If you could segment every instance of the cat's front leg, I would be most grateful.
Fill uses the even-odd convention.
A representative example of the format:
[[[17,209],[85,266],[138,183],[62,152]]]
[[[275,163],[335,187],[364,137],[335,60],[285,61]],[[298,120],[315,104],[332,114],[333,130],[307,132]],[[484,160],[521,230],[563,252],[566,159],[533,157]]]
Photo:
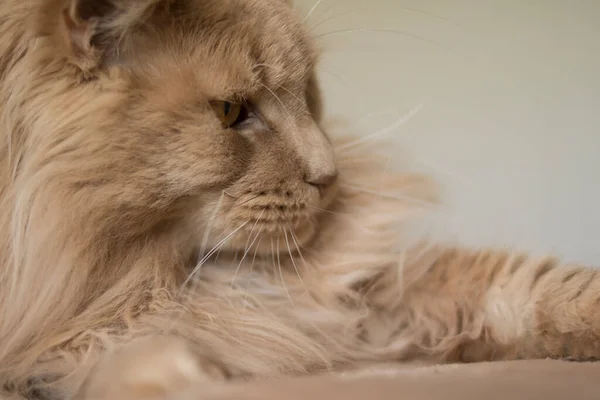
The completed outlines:
[[[74,400],[168,400],[177,398],[193,388],[195,392],[202,386],[218,383],[227,379],[226,369],[216,361],[205,355],[196,353],[183,341],[177,338],[163,336],[139,339],[107,356],[99,363],[82,386]]]
[[[523,255],[506,252],[485,251],[475,252],[456,249],[441,251],[424,264],[410,267],[418,278],[405,291],[406,304],[411,311],[415,339],[421,347],[431,349],[443,362],[538,358],[561,358],[575,360],[589,360],[600,359],[600,270],[577,266],[561,265],[553,258],[535,259]],[[428,270],[422,274],[415,271]]]

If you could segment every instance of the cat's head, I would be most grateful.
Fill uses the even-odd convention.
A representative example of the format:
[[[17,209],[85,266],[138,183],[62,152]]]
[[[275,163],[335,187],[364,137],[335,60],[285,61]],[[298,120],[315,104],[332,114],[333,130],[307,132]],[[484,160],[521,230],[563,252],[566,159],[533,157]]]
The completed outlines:
[[[319,126],[320,104],[315,72],[316,52],[294,9],[284,0],[52,0],[40,15],[39,34],[52,50],[44,56],[45,63],[37,66],[44,99],[43,122],[33,122],[32,133],[41,144],[24,156],[34,168],[53,168],[48,175],[54,190],[47,193],[70,216],[72,223],[88,225],[89,232],[100,231],[123,238],[174,232],[192,246],[214,246],[232,232],[237,231],[222,247],[227,250],[241,250],[260,233],[260,252],[271,252],[275,238],[305,244],[313,238],[318,227],[318,215],[335,197],[336,168],[330,142]]]

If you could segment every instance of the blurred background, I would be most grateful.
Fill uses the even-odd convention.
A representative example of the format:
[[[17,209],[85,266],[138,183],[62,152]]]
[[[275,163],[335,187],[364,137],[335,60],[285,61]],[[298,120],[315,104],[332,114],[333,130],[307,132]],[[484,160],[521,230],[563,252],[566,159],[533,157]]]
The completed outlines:
[[[467,245],[510,246],[536,254],[553,253],[568,262],[582,262],[600,265],[600,0],[368,0],[295,0],[295,5],[307,21],[324,52],[319,71],[329,117],[341,117],[365,135],[389,126],[405,116],[414,114],[407,122],[393,130],[392,136],[420,169],[429,173],[443,185],[446,204],[444,220],[436,228],[439,235],[447,235]],[[391,162],[401,162],[401,154]]]

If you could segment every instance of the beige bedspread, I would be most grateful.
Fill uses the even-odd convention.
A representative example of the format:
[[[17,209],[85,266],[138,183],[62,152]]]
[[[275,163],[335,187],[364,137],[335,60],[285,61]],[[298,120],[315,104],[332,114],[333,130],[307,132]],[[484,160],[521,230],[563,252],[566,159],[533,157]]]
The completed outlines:
[[[569,400],[600,400],[600,363],[580,363],[546,360],[488,363],[376,370],[333,377],[319,377],[295,379],[275,382],[247,383],[225,387],[209,399],[215,400],[238,399],[285,400],[327,400],[332,399],[355,400],[390,400],[394,399],[411,400],[508,400],[512,399]]]

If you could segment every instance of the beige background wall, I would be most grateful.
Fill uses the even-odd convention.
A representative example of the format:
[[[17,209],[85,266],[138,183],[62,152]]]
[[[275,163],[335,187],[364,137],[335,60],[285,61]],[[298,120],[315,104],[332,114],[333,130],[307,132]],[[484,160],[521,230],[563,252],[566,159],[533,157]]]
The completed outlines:
[[[386,126],[422,103],[422,109],[407,123],[394,131],[394,137],[418,163],[444,184],[448,201],[453,230],[459,240],[470,245],[512,245],[535,253],[551,252],[571,261],[583,261],[600,265],[600,69],[600,0],[368,0],[323,0],[307,19],[326,51],[320,69],[329,115],[345,117],[365,135]],[[304,16],[315,4],[315,0],[296,0],[296,6]]]

